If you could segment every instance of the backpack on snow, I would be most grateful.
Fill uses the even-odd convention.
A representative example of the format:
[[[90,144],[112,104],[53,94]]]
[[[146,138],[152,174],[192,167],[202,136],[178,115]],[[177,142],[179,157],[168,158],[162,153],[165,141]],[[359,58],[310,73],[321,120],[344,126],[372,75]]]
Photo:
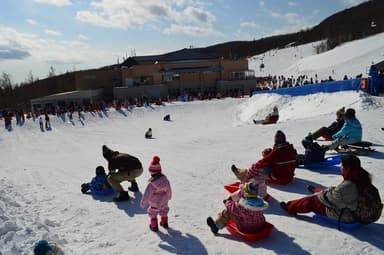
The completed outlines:
[[[358,204],[356,210],[352,212],[353,215],[356,220],[357,221],[364,224],[368,224],[377,221],[380,217],[382,213],[383,206],[378,189],[372,184],[369,184],[360,191],[358,197]]]

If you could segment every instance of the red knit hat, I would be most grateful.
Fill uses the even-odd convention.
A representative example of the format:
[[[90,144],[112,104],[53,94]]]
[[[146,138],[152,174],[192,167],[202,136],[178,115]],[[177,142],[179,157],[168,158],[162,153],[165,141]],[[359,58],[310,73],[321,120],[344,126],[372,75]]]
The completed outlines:
[[[159,156],[155,155],[157,156],[154,156],[151,163],[149,167],[149,171],[151,174],[160,173],[161,173],[162,169],[161,170],[160,160]]]

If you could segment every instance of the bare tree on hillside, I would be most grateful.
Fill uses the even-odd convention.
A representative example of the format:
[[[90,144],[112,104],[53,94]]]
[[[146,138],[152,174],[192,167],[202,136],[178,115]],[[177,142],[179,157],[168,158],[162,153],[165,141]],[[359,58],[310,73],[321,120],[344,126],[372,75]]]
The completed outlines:
[[[31,84],[33,83],[38,79],[34,77],[32,73],[32,71],[29,71],[28,75],[25,81],[26,84]]]
[[[47,78],[50,78],[56,76],[55,70],[53,66],[51,66],[49,72],[47,76]]]
[[[12,90],[12,83],[10,74],[3,72],[2,73],[0,79],[0,88],[4,90]]]

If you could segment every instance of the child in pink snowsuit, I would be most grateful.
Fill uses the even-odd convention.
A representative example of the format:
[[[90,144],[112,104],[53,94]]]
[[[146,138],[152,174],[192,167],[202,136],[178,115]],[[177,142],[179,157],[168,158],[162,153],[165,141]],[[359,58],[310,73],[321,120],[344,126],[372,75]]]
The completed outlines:
[[[157,215],[161,216],[160,225],[165,228],[168,228],[168,214],[169,210],[168,203],[172,196],[172,192],[171,187],[169,181],[166,176],[161,173],[160,157],[154,156],[150,165],[149,170],[151,177],[142,198],[140,205],[143,209],[149,205],[147,212],[150,218],[150,224],[149,226],[152,231],[157,232],[158,230],[158,224]]]

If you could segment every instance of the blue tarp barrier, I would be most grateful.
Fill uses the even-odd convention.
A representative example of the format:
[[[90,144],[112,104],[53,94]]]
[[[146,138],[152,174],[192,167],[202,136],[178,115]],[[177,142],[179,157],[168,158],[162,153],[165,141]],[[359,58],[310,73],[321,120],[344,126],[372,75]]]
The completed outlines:
[[[338,81],[326,82],[314,84],[309,84],[295,87],[283,88],[276,89],[270,90],[254,91],[252,95],[267,93],[276,93],[281,95],[302,96],[317,93],[331,93],[343,91],[354,90],[360,90],[361,78],[357,78],[353,79]]]
[[[379,72],[377,68],[375,66],[371,66],[369,73],[370,78],[369,76],[368,90],[367,92],[372,95],[377,96],[384,90],[384,78],[379,76]]]

